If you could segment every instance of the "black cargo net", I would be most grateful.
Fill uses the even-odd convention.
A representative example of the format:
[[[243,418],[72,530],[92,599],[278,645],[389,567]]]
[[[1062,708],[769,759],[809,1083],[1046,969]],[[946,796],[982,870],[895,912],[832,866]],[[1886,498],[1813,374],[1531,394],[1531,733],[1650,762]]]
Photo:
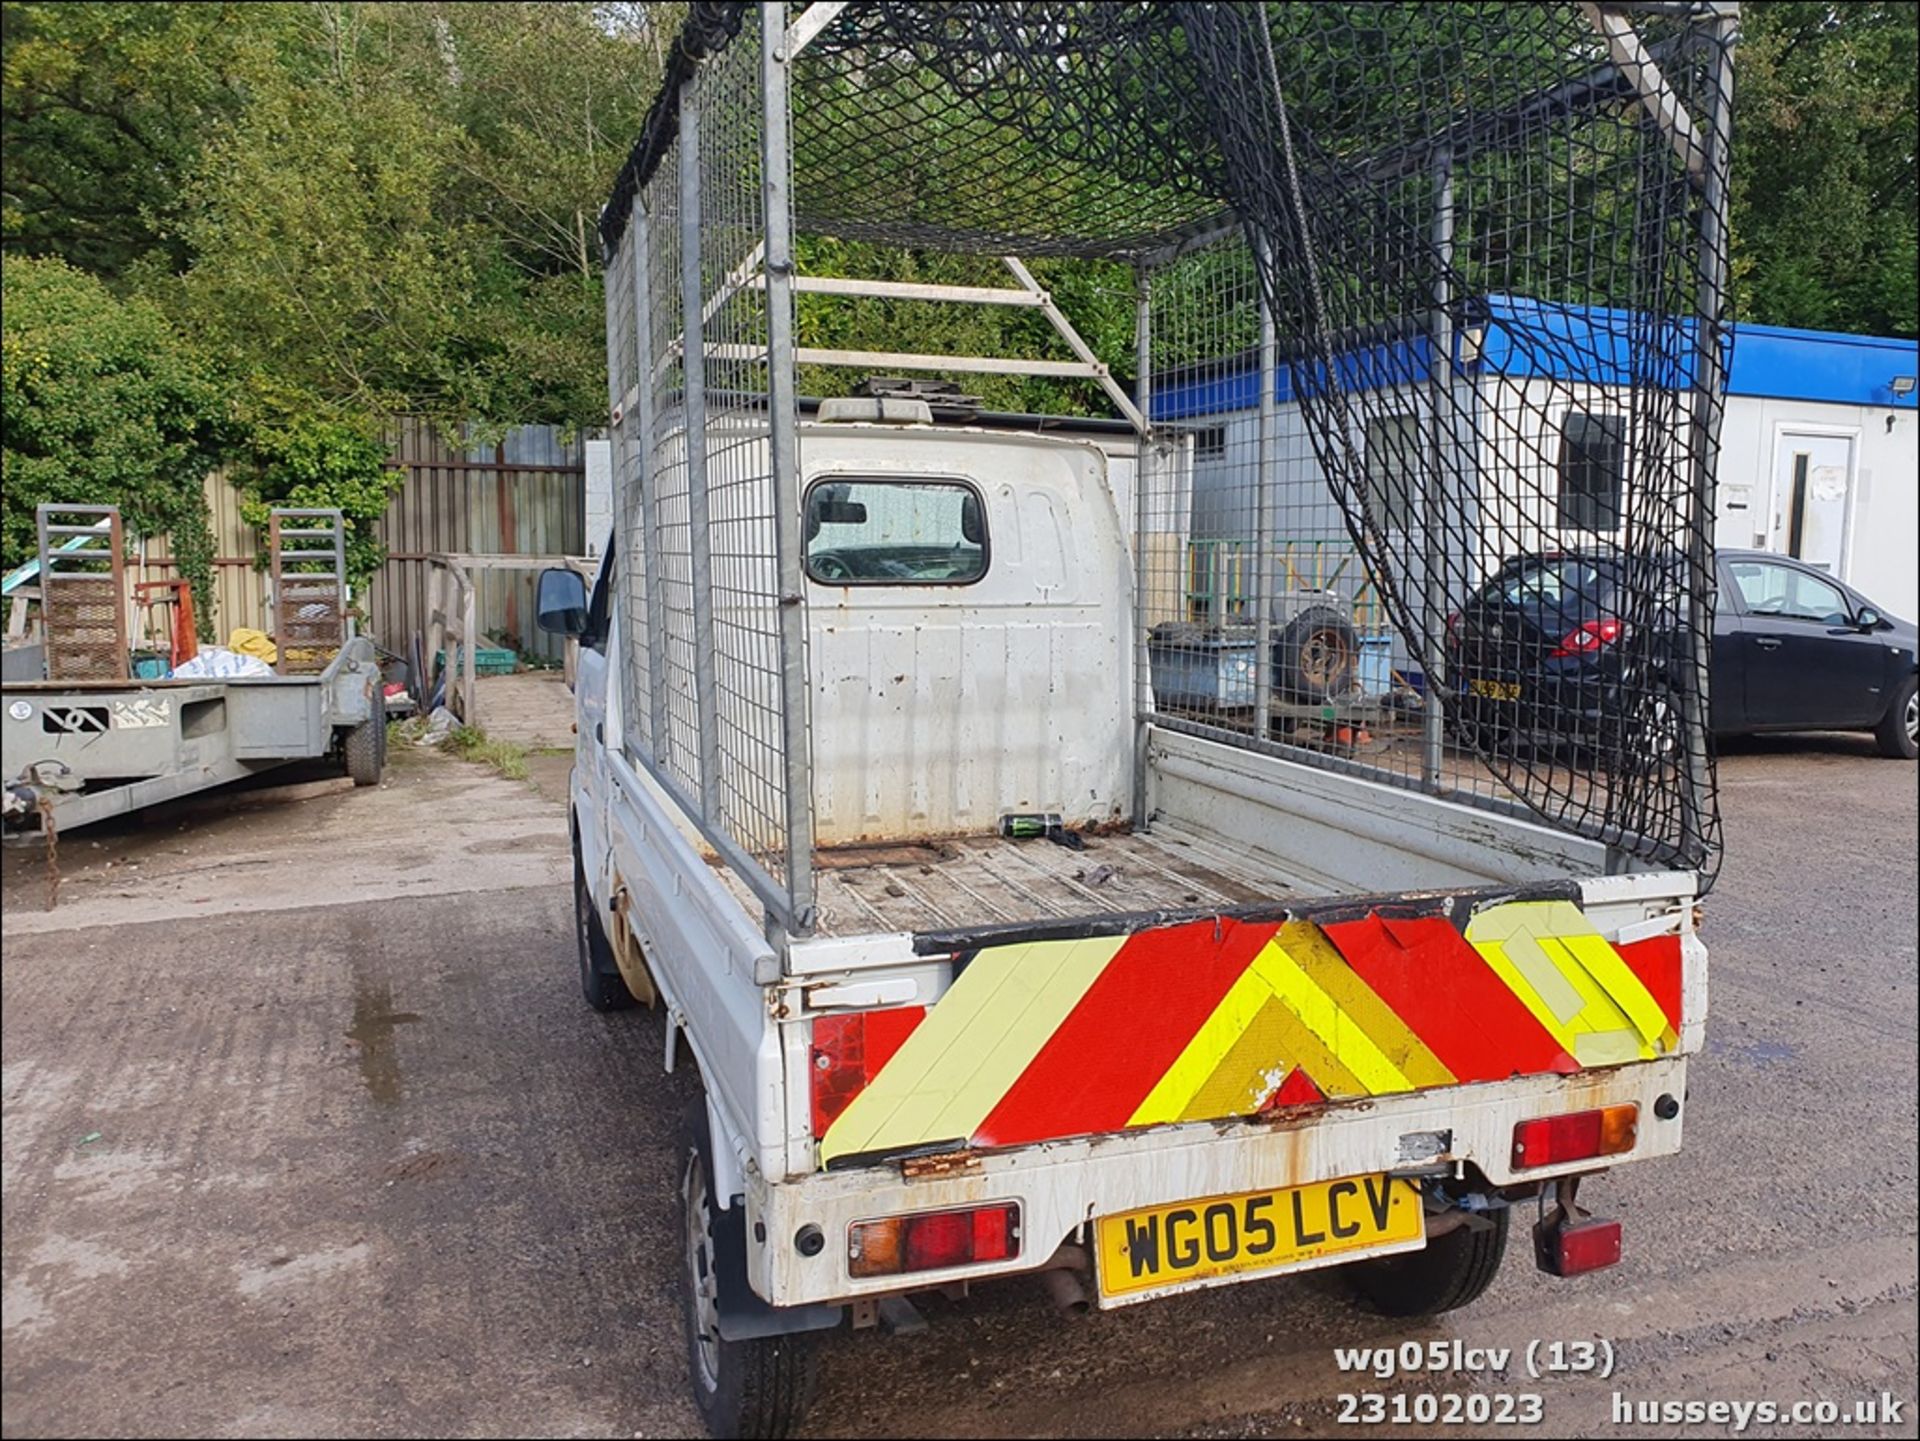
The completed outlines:
[[[1711,869],[1718,841],[1705,670],[1714,592],[1712,487],[1726,353],[1722,305],[1731,22],[1710,5],[1459,4],[848,4],[793,65],[793,214],[798,231],[878,250],[1066,258],[1046,278],[1063,297],[1073,262],[1134,276],[1135,286],[1085,285],[1074,321],[1136,398],[1150,425],[1130,496],[1137,562],[1139,707],[1164,725],[1543,820],[1644,862]],[[628,203],[673,142],[672,93],[656,109],[602,222],[609,253],[621,247]],[[694,4],[670,80],[728,46],[752,6]]]

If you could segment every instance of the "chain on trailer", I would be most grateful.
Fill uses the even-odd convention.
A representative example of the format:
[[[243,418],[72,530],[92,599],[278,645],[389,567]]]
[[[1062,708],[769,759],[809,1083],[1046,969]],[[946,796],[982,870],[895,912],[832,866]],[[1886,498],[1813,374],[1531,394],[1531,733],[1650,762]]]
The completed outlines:
[[[1110,401],[1143,432],[1134,506],[1140,720],[1529,817],[1607,841],[1622,862],[1712,869],[1718,836],[1705,666],[1713,606],[1712,485],[1727,358],[1725,209],[1734,4],[856,3],[689,5],[663,91],[600,219],[608,266],[627,634],[645,637],[625,695],[629,742],[789,929],[805,929],[811,847],[794,392],[852,388],[851,369],[919,368],[1039,411]],[[895,304],[968,300],[1018,317],[996,331],[1018,356],[880,354],[831,346]],[[815,246],[943,285],[806,276],[792,264],[795,232]]]

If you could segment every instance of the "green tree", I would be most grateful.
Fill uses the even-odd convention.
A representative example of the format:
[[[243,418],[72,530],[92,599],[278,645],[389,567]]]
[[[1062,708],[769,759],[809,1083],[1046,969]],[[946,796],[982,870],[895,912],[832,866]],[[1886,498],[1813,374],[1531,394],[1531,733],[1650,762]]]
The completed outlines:
[[[280,21],[287,7],[255,4],[21,3],[0,4],[4,67],[0,72],[0,128],[4,134],[6,182],[0,201],[0,237],[8,254],[53,255],[112,280],[145,257],[177,270],[189,260],[189,249],[172,229],[183,182],[197,163],[206,134],[241,110],[247,74],[271,57],[261,42]]]
[[[118,300],[97,280],[56,259],[19,258],[5,265],[5,307],[0,313],[0,446],[4,453],[4,499],[0,512],[5,565],[17,565],[36,553],[35,508],[42,503],[118,504],[133,534],[170,536],[176,563],[191,582],[203,631],[210,627],[212,538],[203,492],[204,477],[229,453],[234,438],[227,391],[206,361],[187,345],[155,306],[141,299]]]
[[[605,187],[631,144],[659,68],[645,22],[633,33],[602,23],[592,5],[427,5],[326,3],[301,6],[275,32],[279,63],[254,86],[243,111],[212,134],[187,182],[178,231],[193,259],[181,277],[156,285],[171,311],[238,367],[264,367],[278,384],[309,392],[329,414],[350,410],[367,419],[408,411],[451,422],[604,424],[603,307],[594,221]]]
[[[377,427],[351,415],[330,417],[315,410],[304,397],[254,394],[244,403],[249,414],[247,455],[236,471],[236,484],[242,495],[241,516],[260,531],[259,563],[263,568],[270,562],[265,541],[273,507],[341,509],[346,530],[346,571],[356,595],[364,595],[368,581],[385,559],[385,550],[374,534],[375,525],[404,479],[402,471],[387,467],[388,444]]]
[[[1822,0],[1751,0],[1742,7],[1742,42],[1737,61],[1731,236],[1737,315],[1746,320],[1788,325],[1910,335],[1920,328],[1916,197],[1916,67],[1920,62],[1920,7],[1910,3],[1829,4]]]

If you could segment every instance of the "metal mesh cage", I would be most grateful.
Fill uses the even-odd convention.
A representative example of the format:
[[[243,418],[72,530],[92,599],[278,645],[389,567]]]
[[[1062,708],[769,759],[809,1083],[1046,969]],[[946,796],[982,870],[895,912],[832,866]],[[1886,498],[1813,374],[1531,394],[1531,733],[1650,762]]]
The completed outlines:
[[[610,365],[621,504],[622,622],[632,656],[623,701],[628,741],[786,925],[804,927],[804,879],[791,876],[786,658],[799,653],[783,636],[775,528],[779,511],[773,458],[768,287],[760,274],[766,252],[762,62],[758,41],[747,39],[719,53],[667,97],[676,144],[629,189],[624,223],[608,250]]]
[[[1710,502],[1726,362],[1724,224],[1735,7],[1727,4],[873,4],[693,4],[658,100],[601,220],[610,271],[626,276],[614,365],[624,430],[643,394],[649,435],[626,443],[627,527],[646,554],[628,589],[628,632],[651,637],[628,707],[648,753],[799,919],[808,853],[802,597],[792,558],[794,376],[816,364],[868,364],[872,352],[795,346],[791,294],[835,285],[793,273],[791,229],[867,249],[999,256],[1078,357],[1072,361],[880,356],[944,374],[1019,373],[1076,400],[1103,390],[1139,430],[1133,514],[1139,724],[1175,728],[1527,816],[1605,840],[1625,862],[1710,869],[1718,837],[1705,670],[1714,592]],[[1116,262],[1137,281],[1133,297],[1108,283]],[[1050,257],[1045,286],[1020,257]]]

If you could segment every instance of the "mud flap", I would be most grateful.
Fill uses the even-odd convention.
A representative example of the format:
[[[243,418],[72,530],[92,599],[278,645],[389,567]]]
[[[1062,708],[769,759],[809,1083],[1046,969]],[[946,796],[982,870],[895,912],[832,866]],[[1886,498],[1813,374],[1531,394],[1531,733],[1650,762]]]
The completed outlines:
[[[726,1342],[831,1329],[842,1323],[844,1306],[818,1303],[789,1307],[772,1307],[750,1288],[746,1272],[746,1227],[744,1199],[736,1197],[732,1206],[714,1216],[713,1231],[717,1272],[720,1334]]]
[[[719,1329],[722,1339],[729,1342],[831,1329],[842,1323],[844,1306],[818,1303],[789,1307],[773,1307],[755,1292],[747,1279],[746,1260],[748,1242],[744,1196],[735,1195],[727,1209],[714,1212],[711,1224],[719,1308]],[[708,1175],[717,1181],[712,1140],[712,1113],[704,1096],[698,1101],[704,1120],[696,1132]]]

